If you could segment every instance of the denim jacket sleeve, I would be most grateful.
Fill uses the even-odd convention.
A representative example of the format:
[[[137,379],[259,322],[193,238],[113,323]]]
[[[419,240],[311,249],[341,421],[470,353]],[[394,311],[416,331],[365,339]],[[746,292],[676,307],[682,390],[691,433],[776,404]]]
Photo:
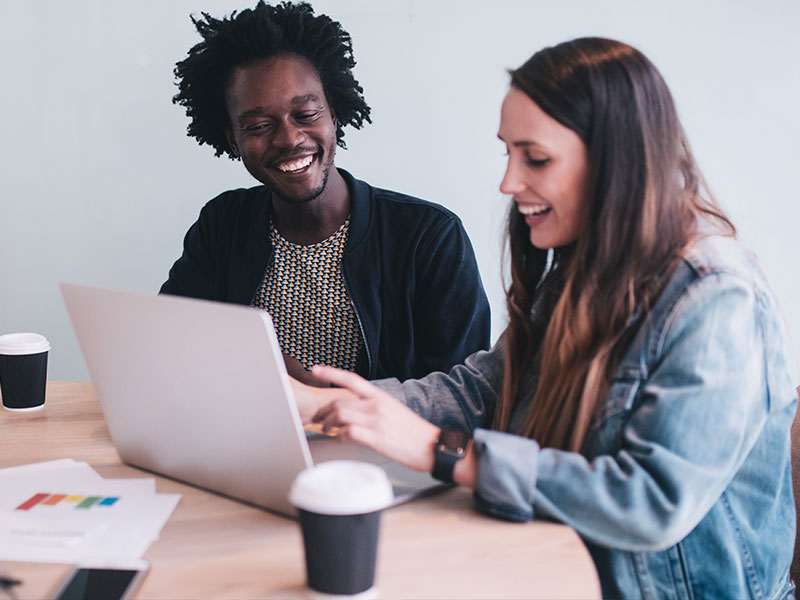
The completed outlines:
[[[469,356],[463,364],[453,367],[448,373],[434,372],[420,379],[401,382],[394,378],[372,381],[375,385],[402,401],[415,412],[436,425],[471,432],[477,427],[490,427],[495,405],[501,390],[503,369],[503,336],[489,351],[478,351]]]
[[[624,408],[615,451],[592,456],[539,447],[537,441],[487,429],[502,380],[502,352],[497,345],[487,353],[477,353],[447,375],[440,373],[402,384],[388,380],[380,385],[435,424],[473,428],[479,469],[475,498],[478,509],[506,519],[525,520],[538,516],[558,519],[576,529],[587,540],[606,546],[632,550],[656,550],[669,547],[688,534],[721,495],[754,444],[769,412],[765,383],[764,345],[756,292],[751,284],[730,273],[716,272],[690,282],[658,319],[648,325],[645,337],[648,367],[638,378],[624,382],[625,393],[635,398]],[[616,403],[612,387],[607,403]]]
[[[748,283],[729,273],[712,273],[690,283],[668,311],[648,332],[647,350],[653,358],[648,372],[638,384],[635,398],[620,430],[619,448],[613,453],[586,457],[580,454],[540,448],[535,441],[481,429],[474,433],[479,457],[479,478],[475,497],[480,509],[512,519],[533,518],[534,514],[555,518],[571,526],[589,540],[602,545],[631,550],[657,550],[669,547],[687,535],[701,520],[724,491],[756,441],[769,412],[769,398],[765,392],[765,353],[756,292]]]

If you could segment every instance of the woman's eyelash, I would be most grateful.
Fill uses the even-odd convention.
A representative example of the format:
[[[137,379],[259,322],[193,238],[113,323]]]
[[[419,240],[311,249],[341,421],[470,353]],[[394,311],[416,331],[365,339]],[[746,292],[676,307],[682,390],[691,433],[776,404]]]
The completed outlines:
[[[550,160],[550,158],[538,159],[534,159],[526,155],[526,161],[529,166],[536,167],[542,167],[546,165]],[[503,153],[503,157],[507,157],[511,154],[507,148]]]
[[[533,167],[542,167],[546,165],[550,160],[549,158],[541,159],[533,159],[529,157],[527,159],[528,164]]]

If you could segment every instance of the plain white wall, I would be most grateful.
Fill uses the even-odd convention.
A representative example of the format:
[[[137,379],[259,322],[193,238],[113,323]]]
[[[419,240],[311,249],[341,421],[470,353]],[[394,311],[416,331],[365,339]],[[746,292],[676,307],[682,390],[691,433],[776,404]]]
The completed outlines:
[[[493,310],[493,338],[500,334],[505,322],[500,263],[502,224],[507,201],[497,190],[504,166],[503,147],[496,139],[500,103],[507,87],[506,68],[516,67],[538,48],[582,35],[612,36],[637,46],[659,66],[670,85],[699,162],[716,194],[739,228],[741,236],[757,252],[783,304],[795,340],[800,340],[800,288],[794,243],[800,217],[796,176],[800,162],[800,35],[800,2],[785,0],[756,3],[749,0],[674,0],[669,3],[627,0],[546,2],[531,0],[458,1],[453,0],[319,0],[313,6],[340,21],[353,37],[358,75],[375,120],[362,131],[347,130],[348,151],[339,151],[338,164],[371,183],[440,202],[461,216],[472,239]],[[4,140],[0,160],[0,332],[37,331],[51,339],[50,379],[89,378],[56,284],[61,280],[154,294],[179,254],[183,235],[207,200],[228,188],[255,185],[239,163],[219,158],[184,135],[187,123],[182,109],[169,101],[175,92],[172,69],[198,39],[188,14],[203,11],[219,16],[255,3],[230,0],[87,0],[30,2],[2,0],[0,14],[6,27],[0,41],[4,78],[0,104]]]

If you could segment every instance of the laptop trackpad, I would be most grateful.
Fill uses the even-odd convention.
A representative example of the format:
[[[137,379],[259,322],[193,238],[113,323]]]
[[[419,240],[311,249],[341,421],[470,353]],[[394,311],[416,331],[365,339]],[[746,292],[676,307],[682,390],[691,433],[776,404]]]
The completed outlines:
[[[393,486],[395,497],[393,504],[405,502],[426,493],[446,486],[426,473],[420,473],[397,463],[360,444],[352,442],[343,442],[327,436],[307,432],[306,436],[314,464],[330,460],[357,460],[371,463],[382,467],[387,474]]]

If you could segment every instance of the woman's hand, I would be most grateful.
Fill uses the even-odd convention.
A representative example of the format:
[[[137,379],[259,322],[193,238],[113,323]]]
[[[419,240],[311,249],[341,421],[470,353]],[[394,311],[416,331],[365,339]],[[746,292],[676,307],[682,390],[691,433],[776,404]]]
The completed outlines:
[[[313,417],[313,422],[321,423],[325,432],[335,427],[339,428],[339,437],[359,442],[395,461],[418,471],[431,472],[434,458],[434,447],[439,435],[439,428],[417,415],[399,401],[354,373],[324,366],[314,366],[311,371],[317,378],[341,387],[322,390],[328,394],[329,402],[320,408]],[[317,395],[314,401],[323,400],[323,396]]]

